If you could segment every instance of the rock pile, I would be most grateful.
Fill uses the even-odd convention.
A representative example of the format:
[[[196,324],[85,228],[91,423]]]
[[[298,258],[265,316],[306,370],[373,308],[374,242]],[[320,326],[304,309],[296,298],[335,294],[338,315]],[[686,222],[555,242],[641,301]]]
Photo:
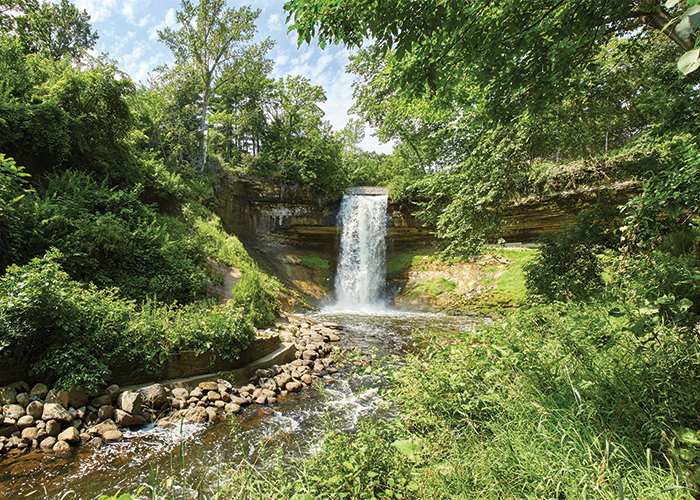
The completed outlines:
[[[80,388],[65,390],[51,390],[43,383],[30,388],[25,382],[19,382],[0,388],[0,454],[15,449],[21,451],[31,449],[60,452],[82,443],[98,444],[121,439],[123,428],[137,428],[156,421],[161,426],[169,426],[181,418],[194,422],[213,421],[228,413],[238,413],[243,406],[250,404],[274,404],[280,395],[288,395],[314,383],[321,376],[335,372],[333,352],[337,347],[339,325],[291,317],[288,324],[278,325],[282,339],[296,346],[296,360],[285,365],[258,369],[247,385],[236,389],[228,380],[219,379],[215,382],[203,382],[191,390],[184,387],[167,388],[160,384],[155,384],[133,391],[123,391],[116,385],[109,386],[99,395],[90,397]]]

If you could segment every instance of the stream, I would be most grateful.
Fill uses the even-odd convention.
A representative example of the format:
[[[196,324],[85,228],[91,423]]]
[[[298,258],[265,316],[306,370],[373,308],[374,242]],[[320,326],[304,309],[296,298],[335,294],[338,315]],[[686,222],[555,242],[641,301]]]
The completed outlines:
[[[322,388],[306,388],[299,393],[280,398],[277,404],[270,406],[251,405],[234,417],[236,421],[207,424],[188,423],[168,429],[151,426],[125,433],[122,441],[97,447],[84,444],[64,455],[38,452],[3,457],[0,461],[0,499],[28,498],[32,499],[55,498],[93,500],[103,494],[114,495],[117,491],[135,493],[140,485],[149,485],[174,498],[192,498],[196,487],[201,483],[203,491],[216,486],[218,471],[244,459],[257,464],[263,448],[281,453],[285,462],[292,462],[318,448],[324,431],[330,425],[336,430],[353,430],[360,418],[391,419],[395,413],[382,397],[386,383],[382,378],[354,365],[351,360],[336,374],[322,378]],[[326,310],[309,316],[320,321],[330,321],[346,326],[339,346],[350,351],[358,351],[393,364],[413,349],[412,333],[423,331],[457,332],[479,327],[480,318],[394,311],[356,312]]]

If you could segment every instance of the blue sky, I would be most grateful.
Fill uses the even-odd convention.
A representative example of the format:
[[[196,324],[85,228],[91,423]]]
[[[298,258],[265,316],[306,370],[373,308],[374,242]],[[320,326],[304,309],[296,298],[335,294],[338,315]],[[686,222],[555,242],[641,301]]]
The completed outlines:
[[[90,13],[92,26],[98,33],[99,39],[95,48],[98,53],[105,52],[118,61],[119,67],[136,81],[146,82],[149,71],[164,63],[172,63],[174,59],[168,48],[158,40],[157,30],[169,26],[175,26],[175,13],[180,7],[180,0],[74,0],[75,6]],[[324,86],[328,100],[322,106],[335,131],[342,129],[350,117],[346,112],[352,105],[352,86],[353,76],[345,73],[344,68],[348,60],[348,51],[341,46],[330,46],[322,51],[315,42],[297,48],[295,35],[287,35],[286,15],[283,9],[284,0],[267,0],[252,2],[229,0],[227,5],[238,8],[246,4],[262,10],[257,23],[259,40],[270,36],[277,44],[268,56],[276,63],[272,76],[276,78],[288,75],[302,75],[310,79],[312,84]],[[362,145],[363,149],[391,153],[391,145],[381,145],[368,131]]]

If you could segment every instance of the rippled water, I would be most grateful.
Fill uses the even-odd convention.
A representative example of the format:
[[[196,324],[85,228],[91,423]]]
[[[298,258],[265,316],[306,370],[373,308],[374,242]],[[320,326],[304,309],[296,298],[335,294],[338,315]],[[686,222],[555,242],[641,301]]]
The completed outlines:
[[[392,411],[381,397],[385,381],[374,375],[361,374],[351,363],[332,377],[324,377],[322,387],[304,389],[301,393],[279,398],[279,403],[273,406],[252,405],[236,416],[234,422],[221,422],[209,425],[188,423],[168,429],[151,426],[126,434],[122,441],[100,447],[82,446],[65,455],[38,452],[0,458],[0,499],[31,498],[57,498],[69,491],[65,498],[92,499],[104,493],[112,495],[119,490],[134,493],[141,484],[147,484],[182,498],[191,498],[192,488],[201,482],[210,485],[216,481],[217,471],[244,458],[254,462],[262,446],[279,448],[290,460],[318,447],[323,432],[330,425],[337,430],[351,430],[362,417],[392,418]],[[377,358],[400,357],[412,349],[412,332],[429,329],[446,332],[470,329],[479,324],[480,319],[432,314],[384,311],[364,312],[325,311],[312,315],[315,319],[335,322],[346,326],[340,346],[373,355]],[[180,480],[169,483],[173,477]]]

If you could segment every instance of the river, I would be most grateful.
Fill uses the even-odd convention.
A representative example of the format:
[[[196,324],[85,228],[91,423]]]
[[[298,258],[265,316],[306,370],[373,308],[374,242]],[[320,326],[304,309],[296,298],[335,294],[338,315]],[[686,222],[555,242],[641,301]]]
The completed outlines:
[[[177,428],[163,429],[152,426],[126,433],[122,441],[97,447],[84,445],[64,455],[36,452],[0,458],[0,499],[28,498],[32,499],[55,498],[90,500],[105,494],[113,495],[118,491],[135,493],[141,484],[149,485],[171,498],[193,498],[194,488],[206,491],[216,488],[218,472],[243,459],[265,466],[259,459],[263,448],[277,450],[290,462],[318,448],[324,431],[330,425],[337,430],[352,430],[360,418],[386,419],[394,417],[394,412],[384,399],[386,380],[363,367],[354,365],[352,354],[345,367],[332,376],[323,378],[322,387],[308,388],[279,400],[277,404],[269,406],[251,405],[234,417],[235,421],[210,424],[185,424]],[[314,319],[342,324],[345,328],[340,344],[347,352],[359,352],[385,364],[400,363],[403,356],[413,349],[413,333],[424,331],[456,332],[475,328],[482,321],[477,318],[393,311],[349,312],[327,310],[311,315]]]

